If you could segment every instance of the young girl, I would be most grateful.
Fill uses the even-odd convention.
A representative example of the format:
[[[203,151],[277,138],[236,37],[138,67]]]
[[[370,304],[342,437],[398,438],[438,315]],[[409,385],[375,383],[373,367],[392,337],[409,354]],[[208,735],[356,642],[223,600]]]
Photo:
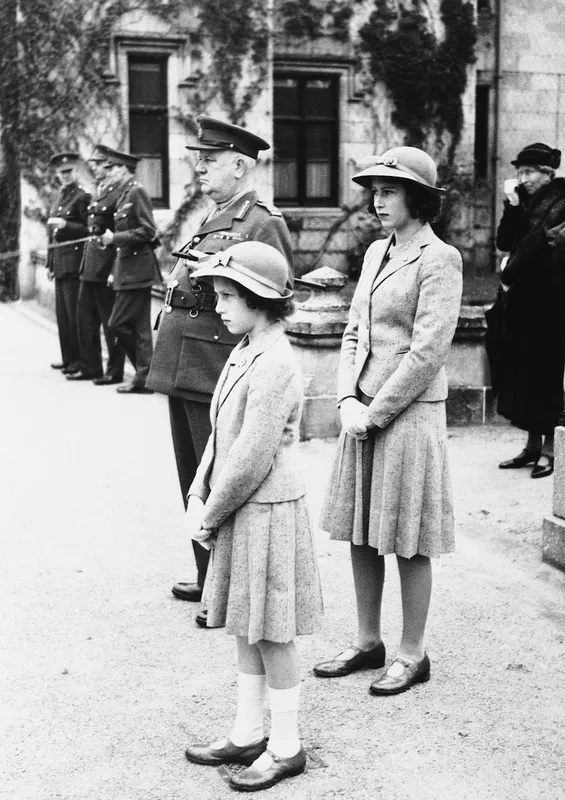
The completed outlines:
[[[460,253],[436,237],[429,224],[439,212],[441,190],[436,187],[436,165],[422,149],[399,146],[378,157],[352,180],[372,190],[375,209],[388,238],[373,243],[367,252],[342,343],[338,380],[338,396],[343,430],[322,513],[322,528],[330,532],[331,538],[349,541],[358,611],[358,640],[335,657],[314,667],[315,675],[326,678],[343,676],[361,668],[385,666],[385,648],[381,638],[381,606],[387,554],[396,554],[400,577],[404,628],[398,653],[388,671],[369,687],[373,695],[397,694],[430,677],[430,662],[424,648],[424,635],[431,593],[431,558],[454,549],[451,490],[446,450],[445,399],[447,395],[447,379],[444,366],[457,324],[462,286]]]
[[[195,278],[213,278],[217,299],[217,311],[230,332],[244,337],[234,349],[220,377],[211,404],[212,432],[189,494],[187,516],[193,539],[213,546],[212,566],[205,585],[209,627],[225,626],[228,633],[236,636],[239,672],[237,716],[228,737],[205,745],[197,744],[187,747],[186,757],[194,763],[216,766],[225,762],[252,765],[231,777],[230,784],[236,790],[251,791],[263,789],[304,770],[307,757],[300,744],[297,725],[300,683],[298,656],[293,642],[295,635],[313,632],[321,610],[321,593],[314,545],[296,453],[302,396],[298,367],[283,328],[282,319],[292,313],[292,291],[287,289],[288,265],[281,253],[267,244],[246,241],[226,249],[193,274]],[[268,742],[263,737],[263,704],[267,687],[271,712],[271,727]]]

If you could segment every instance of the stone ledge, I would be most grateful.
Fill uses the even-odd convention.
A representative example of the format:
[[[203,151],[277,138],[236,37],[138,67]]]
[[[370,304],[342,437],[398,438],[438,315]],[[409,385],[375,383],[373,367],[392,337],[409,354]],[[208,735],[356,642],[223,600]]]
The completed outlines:
[[[446,405],[447,421],[448,425],[487,424],[509,424],[496,413],[496,400],[493,396],[491,388],[486,386],[473,387],[465,386],[450,386]]]
[[[553,515],[549,515],[543,519],[542,544],[542,561],[565,572],[565,520]]]

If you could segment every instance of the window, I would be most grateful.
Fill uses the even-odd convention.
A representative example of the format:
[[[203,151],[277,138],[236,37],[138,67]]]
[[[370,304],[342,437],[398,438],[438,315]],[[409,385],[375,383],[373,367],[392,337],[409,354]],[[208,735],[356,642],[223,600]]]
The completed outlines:
[[[302,75],[277,73],[274,80],[274,185],[275,203],[285,206],[336,206],[338,202],[338,99],[339,76],[323,75]]]
[[[475,144],[474,148],[475,174],[476,178],[483,179],[487,179],[489,172],[489,128],[490,106],[490,86],[486,85],[478,84],[476,88]]]
[[[130,151],[141,158],[136,174],[140,182],[147,191],[156,207],[167,207],[169,202],[168,149],[167,55],[130,55],[128,56],[129,116]]]

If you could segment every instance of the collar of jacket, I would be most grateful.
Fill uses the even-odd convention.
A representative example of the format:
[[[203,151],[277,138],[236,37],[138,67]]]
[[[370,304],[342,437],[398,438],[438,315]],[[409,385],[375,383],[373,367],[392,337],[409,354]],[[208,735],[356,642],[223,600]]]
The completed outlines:
[[[227,207],[204,222],[197,232],[199,236],[218,230],[223,230],[230,227],[234,220],[244,220],[252,209],[256,204],[259,198],[257,194],[254,190],[250,190],[239,197],[237,202]]]
[[[425,223],[416,233],[404,249],[396,255],[393,255],[377,277],[373,279],[372,290],[379,286],[384,280],[392,275],[399,269],[416,260],[420,256],[422,249],[430,244],[436,237],[429,223]],[[386,253],[389,247],[392,237],[392,235],[379,243],[380,247],[379,251],[375,255],[374,268],[376,274]]]

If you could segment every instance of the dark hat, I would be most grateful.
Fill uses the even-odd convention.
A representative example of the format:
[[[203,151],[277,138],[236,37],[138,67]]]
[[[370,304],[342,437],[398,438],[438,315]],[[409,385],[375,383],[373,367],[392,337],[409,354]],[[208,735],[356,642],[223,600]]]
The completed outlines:
[[[187,146],[186,149],[193,150],[222,150],[229,149],[234,150],[250,157],[256,159],[260,150],[266,150],[271,147],[266,141],[244,128],[207,116],[201,115],[196,118],[199,125],[198,141],[196,145]]]
[[[96,146],[95,150],[87,160],[90,162],[105,162],[108,160],[106,155],[102,152],[100,148],[104,146]]]
[[[66,151],[52,156],[49,162],[50,166],[64,171],[68,171],[72,170],[80,159],[80,157],[77,153]]]
[[[123,165],[131,168],[135,168],[140,159],[138,156],[131,154],[119,151],[101,144],[97,146],[97,150],[103,155],[108,164],[115,165]]]
[[[554,149],[543,143],[537,142],[527,146],[520,151],[516,159],[510,163],[516,167],[529,165],[533,166],[537,165],[546,166],[553,169],[557,169],[561,162],[561,150]]]

